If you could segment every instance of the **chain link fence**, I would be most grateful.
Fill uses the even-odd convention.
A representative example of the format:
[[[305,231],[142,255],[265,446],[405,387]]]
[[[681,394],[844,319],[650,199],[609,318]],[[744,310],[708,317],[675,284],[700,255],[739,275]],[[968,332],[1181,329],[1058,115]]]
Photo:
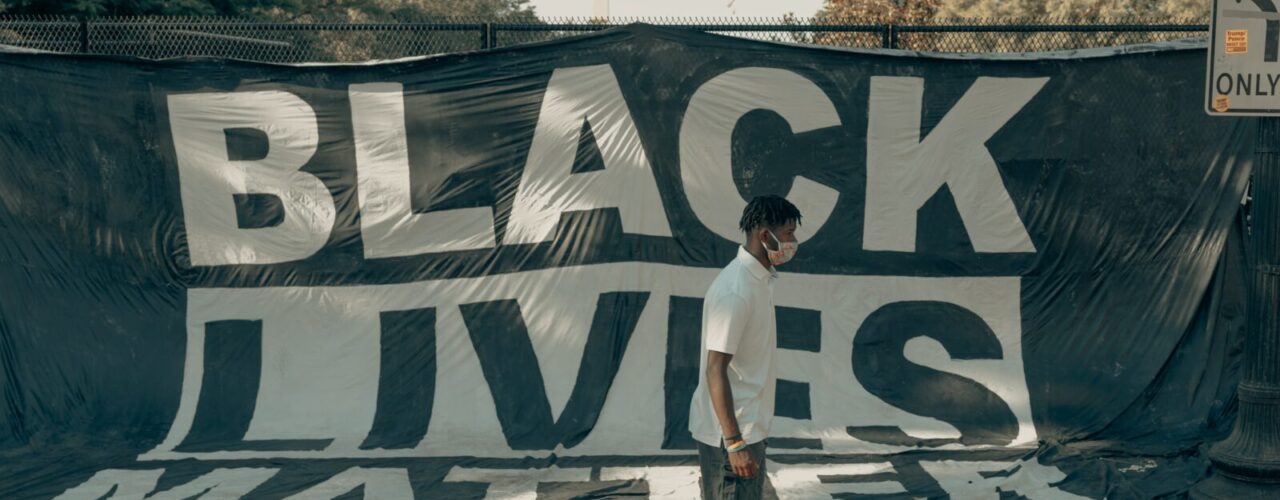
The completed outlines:
[[[1207,36],[1208,26],[1203,20],[1087,22],[1069,22],[1049,20],[991,21],[943,21],[914,25],[821,21],[801,19],[611,19],[607,21],[585,19],[497,20],[451,18],[372,23],[341,21],[280,22],[227,18],[133,17],[103,17],[99,18],[0,16],[0,45],[69,53],[135,56],[156,59],[186,56],[209,56],[268,62],[351,62],[481,50],[583,34],[633,22],[645,22],[759,40],[868,48],[890,48],[950,52],[1013,52],[1063,50],[1142,43]]]

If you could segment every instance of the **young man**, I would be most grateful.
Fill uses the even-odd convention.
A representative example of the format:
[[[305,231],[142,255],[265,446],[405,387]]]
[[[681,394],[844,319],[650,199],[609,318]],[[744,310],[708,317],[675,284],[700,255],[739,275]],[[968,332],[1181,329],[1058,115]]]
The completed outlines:
[[[774,267],[790,260],[796,251],[795,230],[802,216],[794,205],[779,196],[760,196],[750,201],[740,220],[740,229],[745,233],[746,243],[738,249],[737,257],[724,268],[711,285],[706,295],[703,308],[700,379],[690,408],[689,429],[698,444],[703,498],[707,500],[762,498],[766,481],[765,444],[774,411],[776,331],[772,286],[776,276]]]

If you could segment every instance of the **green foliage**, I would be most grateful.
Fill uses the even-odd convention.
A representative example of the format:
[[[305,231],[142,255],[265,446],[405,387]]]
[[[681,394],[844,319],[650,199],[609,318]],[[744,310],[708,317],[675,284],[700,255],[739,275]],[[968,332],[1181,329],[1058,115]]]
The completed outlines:
[[[533,9],[528,0],[69,0],[0,0],[0,13],[15,15],[162,16],[221,16],[277,20],[376,21],[410,20],[434,17],[512,17],[533,19]]]
[[[887,23],[899,25],[928,25],[951,24],[981,25],[1024,24],[1190,24],[1207,22],[1212,0],[1059,0],[1052,2],[1041,0],[826,0],[823,7],[813,18],[819,24],[860,23]],[[1145,43],[1194,36],[1179,32],[1145,32],[1100,30],[1076,32],[992,32],[901,33],[897,42],[899,48],[928,51],[959,52],[1015,52],[1057,50]],[[867,37],[855,38],[853,33],[817,33],[804,40],[813,43],[846,46],[867,46]]]

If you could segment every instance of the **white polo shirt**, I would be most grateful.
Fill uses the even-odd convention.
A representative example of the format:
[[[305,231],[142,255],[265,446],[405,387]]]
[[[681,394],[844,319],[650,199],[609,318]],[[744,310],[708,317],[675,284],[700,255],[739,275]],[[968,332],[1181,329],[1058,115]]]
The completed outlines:
[[[710,446],[720,446],[723,434],[711,401],[706,379],[707,351],[712,350],[733,355],[727,375],[734,399],[733,406],[743,439],[750,445],[767,438],[774,411],[776,380],[775,362],[776,344],[776,324],[771,288],[776,275],[740,246],[737,257],[724,268],[713,282],[705,296],[702,320],[702,334],[697,387],[690,407],[689,430],[695,439]]]

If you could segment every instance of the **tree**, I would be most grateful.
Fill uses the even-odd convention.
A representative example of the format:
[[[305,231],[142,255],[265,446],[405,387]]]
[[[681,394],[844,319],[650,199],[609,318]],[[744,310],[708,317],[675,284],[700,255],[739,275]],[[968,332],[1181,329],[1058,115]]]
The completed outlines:
[[[1098,23],[1207,23],[1211,7],[1211,0],[1059,0],[1053,3],[1040,0],[946,0],[937,12],[939,19],[981,19],[988,22],[1075,23],[1085,24]],[[1118,31],[1104,32],[1086,33],[1023,33],[1004,36],[987,36],[985,40],[974,38],[955,50],[982,51],[1010,51],[1047,50],[1112,46],[1183,38],[1187,34],[1171,32],[1143,33]]]
[[[815,20],[825,24],[842,23],[866,23],[871,22],[901,24],[915,24],[929,21],[934,17],[943,0],[827,0],[822,9],[815,15]]]
[[[452,16],[495,17],[516,17],[533,18],[533,9],[528,0],[71,0],[0,0],[0,14],[49,15],[126,16],[153,15],[176,16],[225,16],[280,20],[312,19],[381,21],[405,18],[418,18]]]
[[[822,25],[847,24],[919,24],[927,22],[934,17],[941,0],[826,0],[823,8],[813,17],[812,23]],[[855,47],[878,47],[882,45],[881,34],[866,32],[819,32],[814,34],[793,33],[793,39],[798,42]],[[799,19],[789,15],[783,20],[790,24],[799,24]]]
[[[1161,20],[1165,22],[1187,20],[1204,20],[1208,18],[1212,0],[1062,0],[1051,2],[1040,0],[946,0],[938,11],[939,17],[948,18],[1018,19],[1039,18],[1052,18],[1075,21],[1135,19]]]
[[[827,0],[814,19],[821,24],[853,23],[858,24],[880,23],[893,24],[984,24],[1125,22],[1152,23],[1202,23],[1207,21],[1211,0],[1058,0],[1051,2],[1043,0]],[[1119,45],[1185,37],[1182,33],[1090,32],[1050,32],[1006,33],[984,32],[907,33],[898,38],[899,47],[913,50],[972,52],[1035,51]],[[799,40],[814,43],[847,46],[877,46],[867,33],[819,33]]]
[[[0,15],[81,15],[93,18],[112,16],[219,16],[229,18],[216,23],[178,18],[147,19],[143,22],[124,22],[120,19],[95,20],[87,36],[91,53],[131,55],[154,58],[182,56],[216,56],[279,62],[320,61],[359,61],[481,49],[479,31],[439,29],[431,26],[400,28],[393,26],[364,29],[339,29],[314,23],[365,23],[394,24],[408,22],[443,21],[447,18],[500,19],[520,23],[539,23],[528,0],[71,0],[0,0]],[[75,45],[75,40],[68,42],[64,31],[27,27],[5,30],[0,22],[0,44],[43,47]],[[312,28],[288,30],[269,30],[254,26],[249,21],[313,24]]]

